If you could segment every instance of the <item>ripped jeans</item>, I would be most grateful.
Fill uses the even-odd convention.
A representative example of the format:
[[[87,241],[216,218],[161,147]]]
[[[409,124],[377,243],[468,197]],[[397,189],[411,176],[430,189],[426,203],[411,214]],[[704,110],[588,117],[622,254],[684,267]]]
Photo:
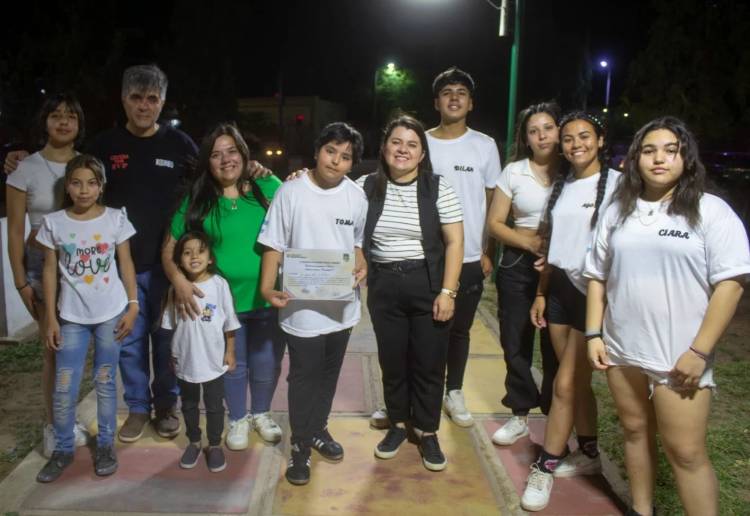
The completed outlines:
[[[56,451],[70,453],[74,452],[74,424],[80,384],[84,370],[88,348],[92,335],[94,338],[94,355],[93,376],[97,399],[97,420],[98,426],[97,447],[112,446],[117,423],[116,414],[117,409],[116,374],[120,351],[120,343],[114,339],[115,335],[114,331],[123,314],[109,320],[96,324],[81,324],[60,320],[62,346],[56,353],[55,388],[53,394],[53,421],[57,444]]]

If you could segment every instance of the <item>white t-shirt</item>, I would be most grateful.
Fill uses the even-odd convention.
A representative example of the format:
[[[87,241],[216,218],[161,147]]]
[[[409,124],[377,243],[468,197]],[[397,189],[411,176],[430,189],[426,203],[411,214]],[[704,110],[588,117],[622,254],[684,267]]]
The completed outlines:
[[[537,230],[547,202],[552,190],[552,185],[545,186],[540,183],[530,166],[529,159],[527,158],[507,165],[500,175],[496,185],[504,194],[510,198],[514,223],[516,227],[527,228]]]
[[[363,190],[345,176],[340,184],[330,189],[323,189],[314,184],[307,173],[297,180],[284,183],[275,194],[258,238],[258,242],[279,252],[289,249],[312,249],[354,251],[355,246],[361,249],[368,204]],[[351,301],[328,301],[292,300],[279,311],[280,326],[285,332],[300,337],[312,337],[331,333],[352,327],[360,320],[361,314],[359,287],[355,291],[355,299]]]
[[[105,208],[104,212],[94,219],[83,221],[70,218],[63,209],[44,216],[36,240],[44,246],[57,251],[60,276],[60,291],[58,306],[61,319],[80,324],[97,324],[113,318],[121,313],[127,304],[127,294],[118,274],[116,259],[116,246],[123,243],[135,234],[135,229],[128,219],[125,208],[117,209]]]
[[[64,194],[64,176],[66,164],[47,160],[37,151],[21,161],[15,171],[7,176],[6,184],[26,193],[26,207],[32,229],[38,229],[41,224],[42,217],[61,207]]]
[[[604,321],[603,332],[608,354],[615,363],[632,365],[656,372],[669,372],[680,356],[691,346],[704,318],[714,288],[718,282],[750,273],[750,252],[747,235],[741,221],[727,204],[716,196],[704,194],[700,201],[701,223],[691,229],[685,217],[667,214],[667,204],[639,201],[633,214],[619,227],[619,203],[613,203],[605,212],[597,228],[592,251],[586,259],[585,276],[606,282],[607,306]]]
[[[386,195],[382,213],[373,231],[371,255],[373,261],[381,263],[408,260],[425,259],[422,243],[422,232],[419,217],[417,190],[417,178],[408,184],[399,184],[391,181],[387,182]],[[445,224],[457,223],[462,221],[461,203],[446,178],[440,176],[437,206],[440,223]],[[358,178],[358,183],[363,187],[367,176]]]
[[[594,210],[600,173],[588,177],[576,180],[572,175],[568,178],[552,211],[552,231],[548,256],[549,263],[563,270],[576,288],[586,295],[587,281],[583,276],[585,259],[590,249],[593,232],[590,223]],[[609,169],[604,197],[599,210],[599,219],[610,204],[612,195],[621,176],[620,172]]]
[[[428,131],[427,138],[431,160],[434,172],[446,178],[460,200],[463,212],[464,232],[464,263],[479,261],[482,255],[486,222],[486,198],[485,189],[494,189],[502,170],[497,146],[493,138],[483,133],[468,128],[466,133],[456,139],[443,139],[435,138]]]
[[[174,330],[171,345],[171,354],[174,360],[176,377],[191,383],[204,383],[219,377],[228,369],[224,364],[225,344],[225,333],[239,329],[240,324],[235,312],[231,293],[228,283],[218,275],[213,275],[207,280],[195,284],[205,295],[201,298],[193,296],[201,308],[201,315],[194,320],[190,319],[184,320],[178,316],[172,303],[167,305],[162,318],[161,327],[170,330]]]

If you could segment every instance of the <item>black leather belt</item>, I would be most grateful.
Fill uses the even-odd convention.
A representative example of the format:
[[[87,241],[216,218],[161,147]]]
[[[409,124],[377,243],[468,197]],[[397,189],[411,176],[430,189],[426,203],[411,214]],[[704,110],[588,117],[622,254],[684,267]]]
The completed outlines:
[[[408,272],[419,269],[424,268],[426,264],[426,260],[422,259],[420,260],[404,260],[393,262],[373,262],[373,268],[377,270],[385,270],[402,273]]]

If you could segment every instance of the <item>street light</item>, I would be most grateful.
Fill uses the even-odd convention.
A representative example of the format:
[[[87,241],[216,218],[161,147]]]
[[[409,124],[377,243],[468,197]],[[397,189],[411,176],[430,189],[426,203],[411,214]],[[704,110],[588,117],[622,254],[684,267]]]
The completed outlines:
[[[373,131],[376,135],[378,130],[377,115],[377,86],[379,74],[381,71],[381,67],[376,67],[373,78],[373,93],[372,116]],[[388,62],[385,67],[383,71],[388,75],[392,75],[397,72],[396,66],[394,62]]]
[[[610,96],[611,76],[611,68],[606,60],[601,60],[599,63],[600,67],[607,72],[606,84],[605,97],[605,107],[604,112],[607,112],[608,110]]]

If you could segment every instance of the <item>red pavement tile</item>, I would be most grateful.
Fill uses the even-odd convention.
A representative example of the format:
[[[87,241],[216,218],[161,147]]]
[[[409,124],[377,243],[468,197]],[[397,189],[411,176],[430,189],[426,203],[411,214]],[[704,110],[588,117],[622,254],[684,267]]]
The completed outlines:
[[[332,408],[332,412],[366,412],[366,407],[364,391],[362,360],[359,355],[346,355],[342,367]],[[287,378],[289,367],[288,355],[285,355],[282,364],[282,369],[278,385],[270,408],[274,411],[288,411],[288,400],[287,396],[288,388]]]
[[[23,509],[46,510],[121,512],[167,512],[183,514],[198,513],[230,513],[245,514],[248,509],[250,498],[257,473],[261,448],[256,447],[244,452],[233,452],[225,450],[228,465],[224,471],[217,473],[209,472],[203,459],[193,470],[182,470],[178,464],[183,450],[175,446],[145,446],[136,444],[117,448],[120,469],[111,477],[101,478],[94,474],[91,453],[88,448],[78,448],[74,462],[59,480],[51,484],[37,484],[23,503]]]
[[[622,511],[617,498],[603,476],[598,475],[555,479],[550,503],[546,509],[533,514],[562,516],[573,515],[621,515]],[[529,465],[537,458],[544,440],[545,418],[529,418],[530,436],[520,440],[513,445],[504,447],[495,446],[495,450],[513,483],[519,498],[522,494],[529,471]],[[484,421],[484,427],[489,437],[508,419],[503,419]],[[572,449],[578,446],[571,440]]]

